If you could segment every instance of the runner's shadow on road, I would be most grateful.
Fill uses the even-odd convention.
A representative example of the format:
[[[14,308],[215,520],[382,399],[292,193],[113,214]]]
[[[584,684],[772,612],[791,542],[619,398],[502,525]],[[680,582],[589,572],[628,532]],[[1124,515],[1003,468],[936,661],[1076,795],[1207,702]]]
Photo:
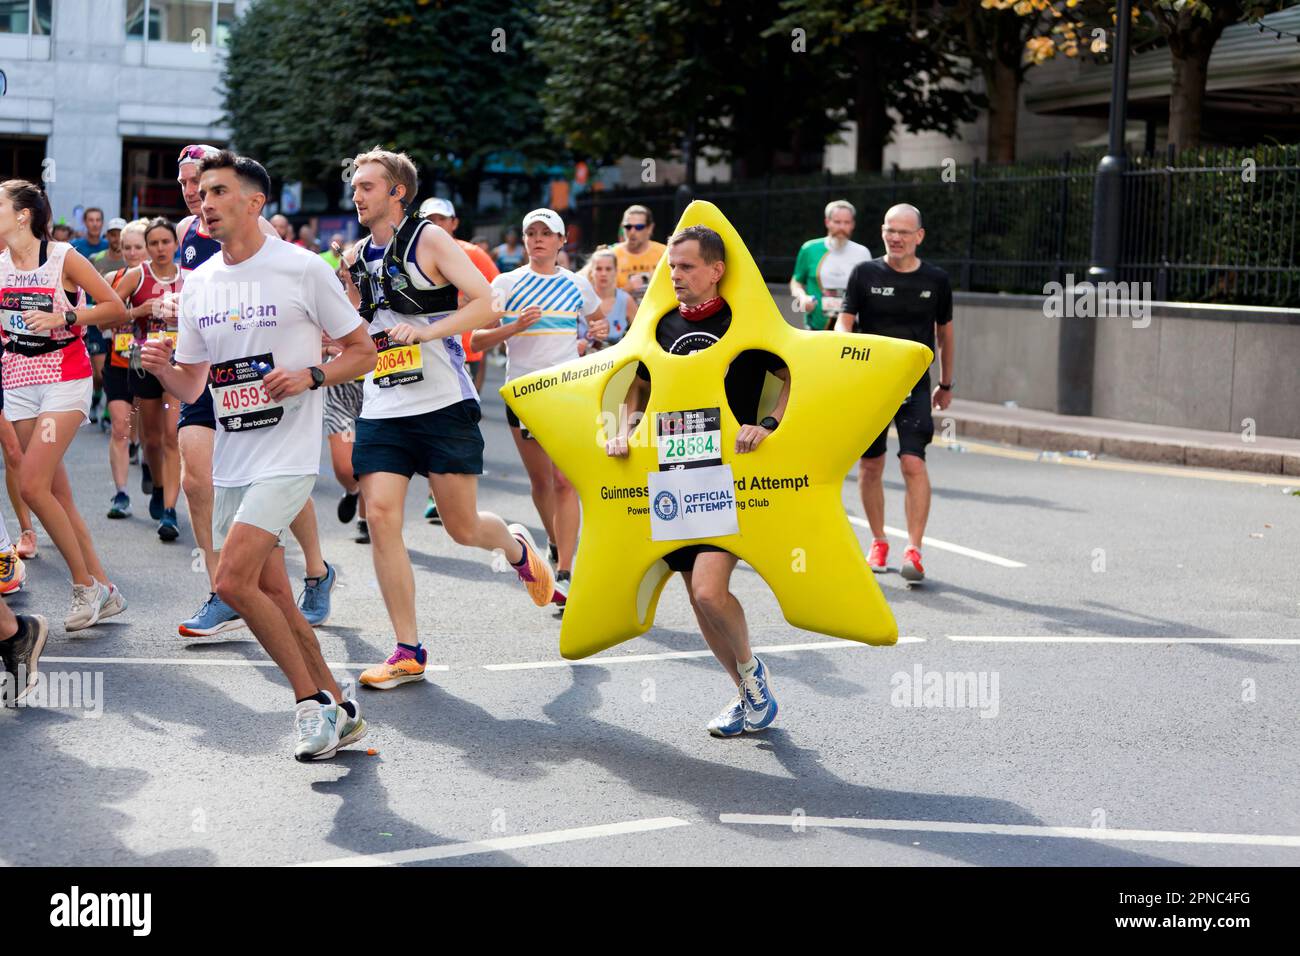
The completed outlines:
[[[794,652],[771,656],[775,680],[796,682],[831,697],[850,698],[863,694],[861,687],[839,677],[837,666],[824,652]],[[671,651],[709,650],[700,634],[655,628],[642,637],[650,642]],[[687,666],[699,671],[715,673],[722,681],[726,680],[715,657],[681,658],[673,663],[677,666]],[[719,683],[720,689],[726,685]]]
[[[26,753],[21,761],[36,761],[27,772],[18,772],[18,759],[11,754],[5,757],[4,796],[5,838],[0,857],[12,864],[73,867],[97,866],[215,866],[217,861],[211,850],[198,847],[177,848],[154,854],[138,854],[116,835],[119,831],[136,830],[142,821],[113,805],[127,802],[156,777],[153,769],[113,766],[94,766],[69,754],[61,744],[69,733],[85,723],[83,719],[53,710],[27,710],[22,713]],[[188,821],[191,807],[176,811]]]
[[[433,684],[428,720],[416,724],[408,733],[461,751],[466,764],[496,780],[531,780],[548,774],[552,768],[576,761],[594,764],[642,794],[663,800],[691,803],[707,825],[716,824],[720,813],[792,814],[797,807],[812,815],[913,820],[945,820],[999,824],[1043,825],[1041,821],[1010,800],[890,790],[854,784],[832,775],[819,765],[819,752],[798,746],[787,731],[771,730],[763,741],[751,737],[717,743],[717,759],[693,757],[674,747],[593,716],[602,704],[600,686],[611,678],[607,670],[597,667],[572,668],[570,685],[543,708],[548,722],[529,719],[496,720],[488,711]],[[926,837],[948,858],[978,865],[1006,862],[986,837],[960,836],[940,839]],[[1169,865],[1171,861],[1100,844],[1089,845],[1082,860],[1077,852],[1067,861],[1110,866]],[[769,747],[781,771],[769,773],[729,766],[725,747]],[[911,847],[915,834],[840,830],[873,841]],[[755,835],[767,840],[804,839],[804,835],[776,827],[754,827]],[[1058,856],[1045,862],[1068,862]]]
[[[368,855],[398,850],[436,847],[462,842],[435,833],[395,813],[391,807],[387,789],[380,778],[384,765],[383,757],[366,755],[367,739],[355,749],[339,751],[333,762],[346,765],[346,772],[335,779],[311,783],[311,788],[318,795],[338,797],[342,802],[334,816],[332,828],[325,838],[327,843],[352,853]],[[428,861],[440,865],[518,865],[518,861],[500,850],[441,861]],[[405,864],[415,867],[421,863]]]
[[[441,575],[468,581],[483,582],[491,581],[499,577],[504,581],[513,582],[518,579],[514,576],[499,575],[492,570],[489,556],[471,559],[432,554],[414,550],[408,545],[407,551],[413,566]]]
[[[1026,626],[1040,628],[1052,635],[1088,634],[1117,636],[1136,636],[1173,639],[1177,637],[1225,637],[1224,633],[1132,611],[1095,601],[1086,601],[1073,606],[1031,602],[928,578],[920,588],[910,590],[898,580],[898,585],[889,588],[888,594],[891,601],[908,601],[949,613],[971,613],[970,605],[952,599],[957,596],[977,605],[982,604],[1034,618]]]

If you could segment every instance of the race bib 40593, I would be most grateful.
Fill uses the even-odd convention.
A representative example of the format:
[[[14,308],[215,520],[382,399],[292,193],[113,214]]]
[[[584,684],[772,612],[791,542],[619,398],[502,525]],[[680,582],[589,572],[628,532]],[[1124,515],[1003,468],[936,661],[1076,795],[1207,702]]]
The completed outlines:
[[[273,366],[273,357],[269,353],[211,365],[209,383],[213,398],[216,417],[226,432],[245,431],[274,426],[280,422],[284,413],[284,405],[271,399],[263,383],[264,374]]]

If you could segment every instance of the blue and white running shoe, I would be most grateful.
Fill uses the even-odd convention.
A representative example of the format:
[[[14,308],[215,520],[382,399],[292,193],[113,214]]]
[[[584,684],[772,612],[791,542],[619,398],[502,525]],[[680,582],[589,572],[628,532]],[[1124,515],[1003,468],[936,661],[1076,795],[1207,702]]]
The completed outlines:
[[[210,593],[209,597],[199,609],[194,616],[178,625],[179,634],[186,637],[205,638],[214,637],[228,631],[240,629],[246,626],[242,618],[214,593]]]
[[[298,606],[306,619],[313,627],[324,625],[328,619],[331,608],[331,592],[338,578],[334,567],[326,563],[326,575],[321,578],[304,578],[305,587],[299,599]]]
[[[751,676],[742,675],[740,684],[744,713],[744,732],[755,732],[765,730],[777,716],[778,708],[777,702],[771,691],[768,672],[762,660],[756,657],[757,668]]]
[[[295,715],[295,731],[297,740],[294,758],[302,762],[332,758],[340,745],[339,725],[346,712],[336,704],[323,705],[313,699],[296,704]]]
[[[741,697],[737,697],[707,725],[708,732],[715,737],[730,737],[740,735],[745,730],[745,712]]]

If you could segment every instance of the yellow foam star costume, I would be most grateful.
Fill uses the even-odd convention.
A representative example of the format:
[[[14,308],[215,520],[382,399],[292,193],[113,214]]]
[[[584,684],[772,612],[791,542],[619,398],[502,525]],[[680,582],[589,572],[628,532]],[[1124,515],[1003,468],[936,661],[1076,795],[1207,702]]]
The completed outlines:
[[[710,544],[726,549],[751,565],[775,593],[787,622],[802,629],[880,646],[897,642],[897,626],[847,520],[841,497],[845,475],[885,427],[933,359],[924,345],[894,338],[795,329],[785,321],[739,235],[714,204],[695,200],[686,209],[676,229],[702,224],[720,233],[726,249],[726,270],[719,289],[733,313],[729,331],[713,346],[686,356],[671,355],[658,345],[654,332],[659,318],[677,306],[665,255],[659,262],[630,330],[616,346],[509,382],[500,390],[504,399],[574,485],[582,502],[582,529],[561,630],[560,653],[569,660],[585,657],[637,636],[652,628],[658,598],[671,572],[661,557],[688,544]],[[647,486],[649,473],[660,470],[654,430],[656,412],[715,407],[721,408],[722,462],[731,466],[736,487],[738,534],[684,541],[652,541]],[[792,388],[781,426],[749,454],[734,453],[738,423],[727,404],[724,382],[731,361],[751,348],[775,353],[789,368]],[[619,407],[639,361],[647,366],[653,382],[645,417],[630,434],[628,458],[607,457],[603,442],[614,434]],[[772,407],[777,379],[769,376],[760,418]]]

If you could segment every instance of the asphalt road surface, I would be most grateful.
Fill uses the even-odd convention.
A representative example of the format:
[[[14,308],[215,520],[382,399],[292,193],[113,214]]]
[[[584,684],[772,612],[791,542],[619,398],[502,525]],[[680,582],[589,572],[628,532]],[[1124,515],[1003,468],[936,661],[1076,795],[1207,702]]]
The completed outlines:
[[[666,587],[654,631],[576,666],[558,658],[559,617],[533,606],[516,580],[420,519],[425,495],[413,484],[405,533],[415,568],[422,636],[434,665],[424,682],[362,697],[372,729],[364,746],[317,765],[292,761],[292,693],[247,631],[222,646],[186,647],[175,626],[206,597],[206,579],[194,569],[187,518],[179,543],[159,543],[132,468],[134,519],[108,521],[107,437],[84,428],[68,456],[78,501],[129,610],[101,626],[68,637],[60,626],[71,596],[65,568],[46,537],[15,609],[42,611],[53,621],[44,669],[103,681],[94,706],[0,712],[6,832],[0,862],[49,865],[374,863],[508,865],[589,864],[1294,865],[1300,862],[1300,785],[1295,774],[1300,602],[1296,568],[1300,499],[1283,493],[1282,482],[1244,475],[1216,481],[1184,471],[1105,462],[1049,462],[1014,449],[930,450],[934,495],[924,588],[908,591],[896,572],[879,578],[905,638],[892,648],[868,647],[790,628],[763,582],[743,564],[733,579],[782,710],[769,732],[716,741],[703,728],[733,692],[699,637],[679,578]],[[351,678],[389,653],[392,639],[368,553],[333,516],[338,486],[324,475],[315,490],[326,556],[342,570],[329,623],[318,631],[326,659]],[[489,475],[480,482],[480,506],[541,530],[491,382],[484,417]],[[901,483],[890,446],[887,523],[903,528]],[[850,516],[862,520],[854,482],[843,490]],[[301,574],[301,556],[290,547],[291,572]]]

